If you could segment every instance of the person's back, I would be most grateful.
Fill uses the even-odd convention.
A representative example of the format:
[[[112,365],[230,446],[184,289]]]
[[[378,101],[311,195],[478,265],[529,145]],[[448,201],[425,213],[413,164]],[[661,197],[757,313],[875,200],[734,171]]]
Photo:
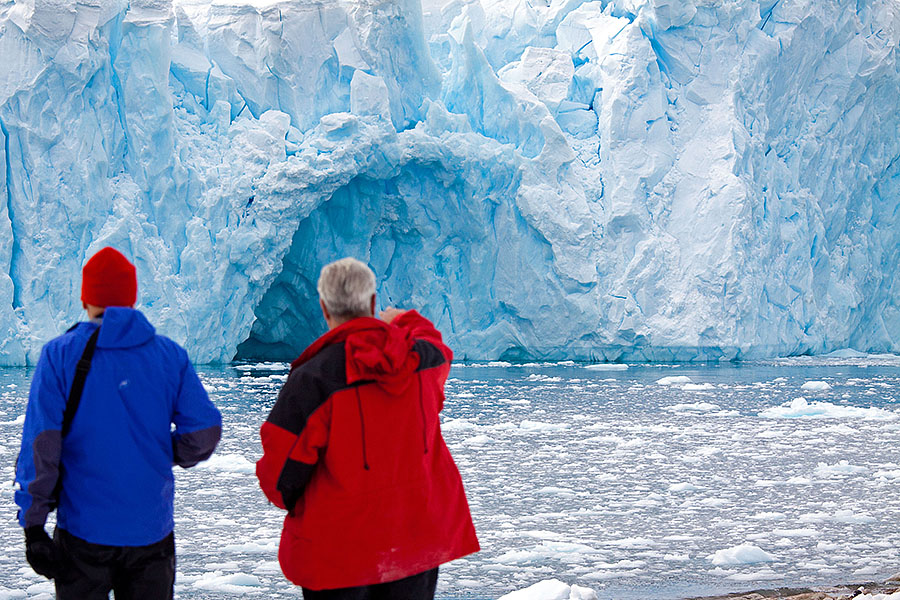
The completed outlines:
[[[140,546],[158,541],[173,530],[172,500],[174,490],[172,464],[193,464],[205,456],[174,457],[170,424],[175,420],[186,434],[192,427],[181,419],[194,419],[206,430],[215,419],[214,407],[198,402],[205,415],[182,415],[185,400],[204,398],[205,394],[196,378],[184,376],[192,371],[186,352],[169,339],[155,334],[154,328],[139,311],[128,308],[110,307],[105,310],[89,375],[86,379],[81,402],[62,445],[61,461],[63,466],[57,521],[59,527],[92,543],[122,546]],[[99,325],[83,321],[70,331],[45,345],[45,355],[33,379],[34,394],[52,393],[58,399],[66,396],[75,373],[75,365],[90,336]],[[217,430],[203,434],[218,437]],[[27,496],[27,490],[16,493]]]
[[[303,588],[304,597],[369,599],[395,597],[414,600],[432,598],[439,565],[478,550],[478,544],[458,470],[440,433],[439,414],[444,404],[443,387],[449,372],[452,353],[430,322],[415,311],[386,310],[382,320],[362,315],[336,321],[322,305],[331,330],[310,346],[296,362],[261,433],[264,453],[256,468],[261,487],[272,502],[287,510],[278,558],[286,577]],[[364,295],[367,316],[372,314],[369,296]],[[360,263],[350,268],[369,270]]]
[[[108,307],[85,302],[92,319],[81,323],[45,345],[33,377],[17,469],[19,519],[26,532],[29,561],[39,573],[56,578],[58,598],[105,598],[116,580],[129,579],[134,589],[116,588],[117,597],[170,598],[174,575],[173,510],[174,488],[172,465],[191,466],[211,455],[221,433],[221,416],[208,398],[182,347],[159,334],[139,311],[117,304],[134,303],[130,293],[122,300],[102,294],[92,296],[88,288],[87,297],[97,302],[110,302]],[[79,363],[91,337],[99,329],[80,401],[67,431],[62,422]],[[124,558],[145,558],[148,551],[165,558],[143,586],[140,582],[143,575],[103,558],[113,551]],[[48,514],[57,507],[57,539],[54,545],[46,536],[44,525]],[[127,261],[119,254],[113,261]]]

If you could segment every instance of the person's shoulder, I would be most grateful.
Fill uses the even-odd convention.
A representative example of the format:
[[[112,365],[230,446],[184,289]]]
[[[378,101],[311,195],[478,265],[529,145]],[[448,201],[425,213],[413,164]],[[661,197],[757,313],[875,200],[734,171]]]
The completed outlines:
[[[155,344],[168,356],[175,360],[182,362],[189,361],[189,357],[186,349],[170,338],[164,335],[156,333],[151,340],[151,343]]]
[[[346,370],[344,342],[327,345],[309,359],[292,369],[288,379],[292,384],[303,381],[306,386],[311,382],[319,382],[328,387],[340,387],[346,385]]]
[[[54,353],[62,351],[66,349],[75,343],[88,338],[96,327],[96,326],[88,322],[79,322],[72,326],[67,331],[45,343],[42,349],[48,353]]]

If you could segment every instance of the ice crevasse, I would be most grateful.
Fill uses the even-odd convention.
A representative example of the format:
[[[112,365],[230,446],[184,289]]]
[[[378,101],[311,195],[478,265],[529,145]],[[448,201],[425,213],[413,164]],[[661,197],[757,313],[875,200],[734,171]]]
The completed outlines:
[[[42,344],[80,316],[80,266],[96,249],[112,244],[132,258],[138,267],[140,306],[163,333],[186,345],[195,361],[220,362],[239,357],[291,359],[323,330],[314,284],[321,265],[346,254],[366,260],[377,273],[379,304],[417,308],[437,324],[460,359],[713,360],[827,352],[838,348],[900,353],[900,285],[895,277],[900,249],[900,5],[894,0],[837,1],[627,0],[323,0],[315,2],[264,0],[0,0],[0,365],[33,364]]]

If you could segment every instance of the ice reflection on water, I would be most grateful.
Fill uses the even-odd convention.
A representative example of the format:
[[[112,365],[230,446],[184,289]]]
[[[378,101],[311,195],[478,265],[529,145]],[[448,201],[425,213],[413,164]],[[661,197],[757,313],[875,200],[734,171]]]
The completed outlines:
[[[452,371],[443,418],[445,437],[463,473],[483,551],[442,568],[439,598],[492,598],[551,577],[594,588],[601,598],[659,599],[754,588],[876,580],[900,571],[900,552],[894,542],[900,504],[895,488],[900,478],[900,359],[796,360],[739,366],[632,366],[626,370],[594,370],[577,365],[459,366]],[[275,559],[282,512],[268,505],[257,487],[252,467],[260,452],[257,433],[286,374],[285,368],[200,367],[201,377],[225,417],[225,436],[215,459],[203,468],[177,472],[176,529],[179,557],[177,597],[197,599],[243,594],[265,597],[298,597],[297,591],[282,578]],[[0,466],[7,490],[0,575],[0,597],[39,597],[51,590],[25,565],[21,534],[15,522],[11,482],[30,370],[0,368]],[[756,545],[775,560],[756,564],[712,564],[713,553],[744,544]],[[825,415],[819,418],[766,418],[759,413],[801,397]],[[881,409],[838,418],[846,406]]]

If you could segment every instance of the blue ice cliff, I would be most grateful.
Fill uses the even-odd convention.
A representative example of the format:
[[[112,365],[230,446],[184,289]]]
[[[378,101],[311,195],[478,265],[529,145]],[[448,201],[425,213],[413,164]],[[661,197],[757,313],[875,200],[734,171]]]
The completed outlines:
[[[196,361],[211,362],[243,357],[290,359],[323,330],[314,283],[322,264],[348,254],[369,261],[379,278],[379,303],[418,308],[437,323],[461,359],[713,360],[824,352],[839,348],[900,353],[900,222],[900,5],[894,0],[600,0],[320,0],[0,0],[0,365],[34,363],[42,344],[80,316],[80,268],[86,257],[105,245],[116,246],[137,262],[141,307],[162,332],[185,344]]]

